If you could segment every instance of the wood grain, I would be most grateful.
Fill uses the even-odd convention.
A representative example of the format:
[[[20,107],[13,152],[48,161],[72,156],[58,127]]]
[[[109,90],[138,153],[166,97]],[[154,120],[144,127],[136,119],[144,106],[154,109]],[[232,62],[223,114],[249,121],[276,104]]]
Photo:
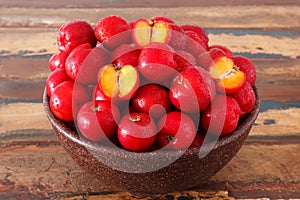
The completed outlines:
[[[237,34],[234,30],[215,29],[209,30],[210,44],[222,44],[230,48],[236,55],[240,54],[249,57],[254,63],[257,69],[258,78],[257,83],[263,100],[288,101],[298,101],[300,98],[300,62],[298,58],[300,54],[296,44],[300,43],[300,34],[295,32],[289,37],[285,36],[279,37],[272,35],[272,31],[263,31],[264,36],[259,32]],[[40,99],[45,85],[45,81],[50,72],[48,68],[48,61],[51,55],[57,51],[56,36],[57,32],[57,28],[46,28],[48,29],[36,28],[34,30],[27,28],[21,28],[16,31],[9,28],[0,28],[0,36],[5,39],[0,41],[2,55],[0,55],[0,99]],[[17,36],[23,38],[27,40],[14,40]]]
[[[110,186],[99,182],[90,175],[81,170],[65,152],[61,146],[51,143],[42,146],[37,142],[36,144],[18,145],[18,144],[1,147],[0,156],[1,156],[0,177],[0,197],[10,196],[12,192],[16,195],[30,195],[33,197],[71,197],[77,194],[86,193],[100,197],[105,197],[119,192]],[[289,192],[290,196],[284,196],[288,198],[296,197],[300,188],[300,182],[298,174],[300,166],[297,161],[300,144],[272,145],[260,145],[252,144],[249,140],[228,165],[213,177],[205,184],[193,189],[194,192],[207,190],[214,191],[223,190],[230,191],[234,194],[235,191],[244,191],[255,190],[260,191],[260,195],[272,195],[272,191],[284,191],[285,195]],[[119,197],[125,194],[122,192]],[[236,194],[235,198],[240,198]],[[242,198],[246,198],[244,194]],[[256,197],[264,197],[256,195]],[[267,187],[269,191],[265,190]]]
[[[26,140],[26,137],[29,137],[30,142],[32,135],[38,134],[38,137],[44,136],[39,132],[48,132],[45,136],[46,138],[49,137],[49,131],[51,131],[51,126],[46,117],[41,103],[10,103],[8,104],[4,103],[0,105],[0,138],[3,140],[8,137],[11,138],[17,138],[22,137],[22,140]],[[256,138],[260,138],[268,140],[271,139],[282,139],[287,141],[294,140],[298,141],[300,137],[300,124],[298,123],[300,120],[300,107],[293,107],[286,109],[278,107],[277,108],[269,109],[265,111],[260,112],[255,124],[252,129],[250,133],[250,137]],[[31,135],[23,135],[30,133],[31,130]]]
[[[153,7],[164,8],[175,7],[190,6],[192,7],[199,6],[203,7],[208,6],[225,6],[248,5],[259,5],[263,2],[259,0],[254,0],[250,1],[246,0],[241,0],[237,1],[233,0],[228,0],[225,2],[222,0],[215,0],[210,2],[204,1],[184,0],[186,1],[176,0],[172,0],[172,2],[168,2],[157,0],[142,0],[144,1],[138,0],[87,0],[83,1],[77,0],[70,0],[50,1],[28,0],[19,1],[15,0],[0,0],[1,6],[4,7],[28,7],[33,8],[31,7],[38,8],[63,8],[61,7],[70,8],[109,8],[113,7],[114,8],[119,7],[117,8],[131,7],[129,8],[136,7]],[[296,0],[288,0],[284,1],[278,0],[264,0],[263,3],[265,5],[298,5],[299,2]]]
[[[52,130],[44,114],[41,103],[6,103],[0,105],[0,155],[2,164],[0,168],[0,197],[11,198],[18,198],[26,196],[39,199],[48,198],[60,199],[64,197],[69,198],[109,199],[118,198],[135,199],[130,194],[118,191],[105,184],[98,182],[79,168],[64,151]],[[256,122],[251,131],[249,136],[241,150],[233,160],[207,183],[183,194],[179,193],[167,194],[171,196],[183,196],[187,197],[193,195],[198,198],[208,194],[202,191],[231,191],[228,196],[210,197],[219,199],[233,197],[237,198],[286,197],[293,198],[299,196],[300,180],[298,175],[300,165],[297,161],[300,145],[300,126],[298,122],[300,117],[300,108],[290,108],[285,110],[269,109],[260,113]],[[255,194],[246,191],[256,191]],[[160,196],[161,200],[167,196]]]
[[[287,58],[296,59],[300,54],[297,48],[300,44],[300,32],[296,32],[282,33],[287,34],[280,37],[273,35],[275,31],[263,31],[263,33],[257,30],[250,34],[246,32],[236,33],[235,29],[208,29],[207,32],[210,39],[210,45],[221,44],[227,47],[237,54],[241,53],[248,54],[259,55],[261,54],[267,57],[273,57],[277,56],[283,58]],[[25,28],[18,28],[17,30],[9,28],[0,28],[0,36],[3,40],[0,41],[1,46],[0,48],[1,56],[27,56],[48,55],[57,52],[56,36],[58,32],[58,28],[46,28],[48,29],[38,28],[33,29]],[[22,39],[16,39],[17,37]]]
[[[46,79],[50,72],[48,68],[48,63],[49,55],[43,56],[18,56],[14,57],[4,56],[0,57],[0,99],[30,100],[41,100],[45,84]],[[269,100],[281,102],[294,102],[300,100],[300,59],[272,58],[257,58],[250,58],[256,66],[257,72],[257,84],[262,100]]]
[[[154,198],[143,198],[143,200],[155,200],[220,199],[252,199],[256,198],[275,199],[295,199],[300,197],[300,165],[299,161],[300,141],[300,14],[300,2],[296,0],[252,0],[229,1],[217,0],[213,1],[175,0],[171,1],[151,0],[56,0],[50,1],[28,0],[0,0],[0,159],[0,199],[62,199],[69,200],[73,199],[106,200],[121,199],[136,200],[140,198],[118,190],[104,183],[100,183],[89,174],[83,171],[66,153],[56,137],[44,113],[41,100],[47,77],[50,73],[48,62],[51,55],[57,51],[56,37],[59,26],[72,19],[84,19],[94,26],[103,16],[117,14],[130,21],[140,18],[149,18],[156,15],[165,15],[179,24],[189,23],[199,25],[205,29],[210,39],[210,44],[221,44],[230,48],[235,55],[239,54],[249,57],[257,67],[257,85],[262,102],[261,111],[246,141],[241,149],[229,164],[206,183],[190,190],[161,195]]]
[[[68,8],[58,8],[50,10],[46,8],[18,8],[12,7],[10,8],[0,7],[0,27],[58,27],[62,24],[71,19],[82,19],[86,20],[94,25],[103,17],[109,15],[119,15],[129,21],[135,20],[138,18],[149,18],[156,15],[164,15],[172,19],[179,24],[187,23],[199,25],[206,28],[271,28],[275,29],[282,28],[300,28],[300,21],[298,20],[300,16],[299,9],[299,5],[290,5],[282,6],[266,5],[258,4],[260,5],[246,6],[235,6],[187,7],[170,7],[162,9],[154,7],[120,8],[76,8],[72,9]]]

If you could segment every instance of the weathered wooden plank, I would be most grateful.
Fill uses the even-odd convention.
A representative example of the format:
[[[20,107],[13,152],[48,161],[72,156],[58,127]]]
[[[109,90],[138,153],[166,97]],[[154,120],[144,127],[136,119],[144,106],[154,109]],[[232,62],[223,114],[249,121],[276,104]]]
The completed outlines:
[[[50,73],[48,66],[48,60],[51,55],[24,56],[0,56],[0,99],[16,99],[20,100],[27,99],[41,99],[45,84],[46,79]],[[300,100],[300,59],[273,58],[249,57],[255,64],[257,71],[257,84],[262,100],[271,100],[281,102],[291,102]]]
[[[81,170],[65,152],[61,146],[53,145],[44,146],[30,145],[15,145],[13,146],[0,147],[1,164],[0,167],[0,197],[6,197],[14,195],[17,197],[26,196],[43,198],[44,197],[60,199],[64,197],[75,197],[79,194],[86,195],[91,195],[101,199],[107,197],[107,199],[113,196],[118,197],[127,196],[130,200],[130,195],[124,193],[114,189],[110,186],[104,183],[100,183],[90,175]],[[275,194],[280,198],[296,198],[300,191],[300,182],[299,175],[300,165],[297,160],[299,155],[300,148],[300,144],[272,145],[254,145],[246,143],[229,164],[206,183],[193,189],[194,193],[205,191],[215,191],[222,190],[227,191],[235,197],[251,198],[270,197]],[[256,192],[255,196],[248,194],[252,191]]]
[[[121,192],[114,194],[108,194],[104,196],[103,195],[93,194],[80,195],[66,198],[62,198],[65,200],[83,199],[90,200],[100,200],[98,199],[105,200],[125,199],[130,200],[152,200],[150,199],[163,200],[169,199],[178,200],[183,200],[181,199],[188,200],[200,199],[215,200],[232,200],[235,198],[229,196],[227,191],[198,191],[193,191],[176,192],[163,195],[159,195],[156,197],[151,197],[153,198],[147,197],[142,198],[140,197],[135,197],[126,192],[122,193]]]
[[[1,41],[0,39],[1,49],[0,47],[1,56],[11,56],[9,55],[18,56],[24,56],[39,55],[52,54],[57,51],[57,46],[56,39],[58,31],[58,28],[36,28],[38,29],[30,28],[18,28],[14,29],[8,28],[0,28],[0,35]],[[10,59],[13,63],[12,59],[15,57],[11,57]],[[29,64],[31,63],[26,63]]]
[[[29,136],[35,135],[42,136],[40,133],[44,131],[48,132],[48,134],[44,134],[45,138],[49,138],[49,131],[51,128],[49,121],[46,117],[41,103],[11,103],[7,104],[3,103],[5,104],[0,104],[0,138],[3,140],[8,137],[7,143],[11,139],[16,139],[20,137],[24,139],[30,134]],[[290,136],[290,140],[300,138],[300,107],[296,107],[286,108],[276,107],[278,108],[269,109],[260,113],[249,135],[254,137],[260,136],[258,139],[270,139],[279,140],[284,139],[288,140]]]
[[[300,54],[299,50],[297,48],[300,44],[300,37],[294,38],[285,37],[281,37],[262,35],[244,35],[238,36],[230,34],[220,34],[216,35],[210,35],[211,40],[210,44],[221,44],[227,47],[236,53],[261,54],[266,56],[270,55],[274,55],[285,57],[293,58],[297,58]]]
[[[60,8],[64,7],[69,8],[108,8],[112,7],[114,8],[118,7],[122,8],[127,7],[154,7],[165,8],[172,7],[189,6],[193,7],[198,6],[225,6],[248,5],[260,5],[262,2],[259,0],[254,0],[250,1],[246,0],[238,0],[240,1],[229,0],[225,2],[221,0],[215,0],[211,2],[203,1],[198,1],[188,0],[184,1],[178,0],[173,0],[170,2],[166,1],[154,0],[149,1],[147,0],[90,0],[83,1],[77,0],[62,0],[58,1],[58,0],[49,1],[29,0],[18,1],[16,0],[0,0],[1,7],[28,7],[33,8],[31,7],[38,8]],[[264,0],[263,3],[265,5],[299,5],[299,1],[295,0],[288,0],[284,1],[278,0]]]
[[[165,8],[163,9],[159,7],[146,7],[128,8],[124,7],[120,8],[113,7],[108,9],[106,8],[72,8],[58,8],[54,9],[40,8],[0,8],[1,17],[0,18],[0,27],[57,27],[69,20],[73,18],[82,18],[90,22],[94,25],[96,23],[103,17],[109,15],[119,15],[130,21],[139,18],[149,18],[156,15],[164,15],[169,17],[179,24],[186,23],[190,23],[200,25],[207,28],[277,28],[286,28],[295,27],[299,28],[300,24],[299,20],[300,16],[299,9],[299,4],[295,5],[275,6],[258,4],[260,5],[244,6],[221,6],[199,7],[194,6],[186,7],[177,7]]]
[[[51,125],[47,119],[41,103],[12,103],[10,104],[0,104],[0,132],[19,130],[30,129],[51,129]]]
[[[18,79],[11,78],[8,79],[0,78],[0,99],[41,99],[44,90],[46,78],[40,79]]]
[[[300,32],[294,31],[289,31],[285,32],[279,31],[259,31],[259,30],[248,32],[244,30],[239,33],[234,29],[208,29],[208,35],[210,39],[210,44],[220,44],[228,47],[235,53],[253,54],[262,57],[275,57],[296,58],[300,56],[300,53],[297,48],[300,44]],[[55,53],[57,50],[56,37],[58,32],[58,28],[48,28],[44,29],[40,28],[19,28],[15,29],[7,28],[0,28],[0,37],[1,39],[0,56],[25,56],[48,55]]]

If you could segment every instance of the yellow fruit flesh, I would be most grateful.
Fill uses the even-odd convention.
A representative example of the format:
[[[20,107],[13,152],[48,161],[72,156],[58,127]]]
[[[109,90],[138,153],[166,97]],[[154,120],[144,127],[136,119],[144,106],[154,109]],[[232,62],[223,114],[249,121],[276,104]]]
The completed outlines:
[[[233,68],[230,74],[228,74],[228,76],[223,78],[218,81],[218,84],[227,90],[231,90],[237,88],[238,88],[244,83],[245,79],[245,74],[243,72]]]
[[[151,33],[151,28],[148,23],[149,22],[143,21],[141,21],[137,23],[134,30],[135,38],[140,46],[145,46],[150,43]]]
[[[165,43],[167,36],[168,38],[169,31],[168,26],[167,28],[166,24],[162,23],[155,23],[155,24],[152,29],[151,43],[152,42],[156,42]]]
[[[122,97],[123,97],[131,93],[136,85],[138,80],[138,75],[135,69],[130,65],[126,65],[124,66],[123,66],[121,71],[120,72],[118,81],[119,91],[119,96]]]
[[[118,93],[118,84],[117,86],[118,80],[118,74],[115,69],[112,65],[108,65],[108,66],[103,68],[102,72],[100,74],[100,78],[99,76],[100,82],[100,87],[101,87],[104,94],[109,97],[115,97]]]
[[[230,58],[226,57],[222,57],[218,59],[209,70],[210,75],[215,79],[221,79],[227,76],[231,71],[234,66],[233,60]]]

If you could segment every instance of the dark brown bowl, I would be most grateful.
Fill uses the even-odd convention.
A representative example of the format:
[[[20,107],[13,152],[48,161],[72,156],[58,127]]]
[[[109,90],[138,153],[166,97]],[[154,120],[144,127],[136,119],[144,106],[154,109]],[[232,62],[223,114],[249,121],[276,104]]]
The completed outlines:
[[[209,145],[204,144],[203,148],[197,148],[189,149],[185,152],[175,151],[156,151],[149,153],[135,153],[127,154],[126,151],[120,149],[98,144],[92,144],[79,137],[74,126],[63,122],[55,117],[50,110],[49,105],[49,98],[44,91],[43,102],[44,108],[47,116],[50,121],[55,132],[65,149],[70,155],[81,167],[89,172],[102,182],[115,187],[121,190],[127,191],[140,196],[160,194],[176,191],[181,191],[199,185],[207,180],[226,165],[234,156],[238,151],[244,142],[249,133],[251,128],[255,121],[259,112],[260,103],[260,99],[256,89],[254,88],[257,99],[255,108],[243,120],[235,131],[229,135],[219,138],[216,144],[210,149]],[[181,156],[169,165],[154,171],[144,172],[140,172],[139,165],[134,165],[131,172],[122,171],[110,166],[117,166],[132,167],[132,164],[138,162],[146,162],[145,158],[152,160],[152,165],[178,157],[179,153]],[[112,165],[108,165],[100,161],[99,157],[103,157]],[[204,158],[199,157],[199,152],[205,153],[206,150],[210,150]]]

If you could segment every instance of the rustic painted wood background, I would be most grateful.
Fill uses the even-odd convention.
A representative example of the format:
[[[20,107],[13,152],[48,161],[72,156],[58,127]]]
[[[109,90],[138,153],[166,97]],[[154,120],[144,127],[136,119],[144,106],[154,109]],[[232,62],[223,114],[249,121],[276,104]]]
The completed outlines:
[[[57,50],[56,37],[59,26],[70,19],[79,18],[89,21],[93,26],[100,18],[114,13],[130,20],[141,17],[146,18],[156,15],[165,15],[175,20],[178,24],[191,23],[204,27],[210,37],[210,44],[224,44],[235,53],[247,56],[255,63],[257,70],[257,84],[262,100],[261,112],[245,144],[232,161],[203,186],[188,191],[158,196],[157,199],[202,199],[265,198],[300,198],[300,55],[300,0],[267,0],[214,1],[176,0],[172,1],[150,0],[54,0],[50,1],[28,0],[0,0],[0,199],[135,199],[131,194],[115,190],[111,186],[99,183],[88,174],[81,170],[65,152],[52,130],[43,110],[41,100],[46,78],[50,72],[47,65],[49,57]]]

